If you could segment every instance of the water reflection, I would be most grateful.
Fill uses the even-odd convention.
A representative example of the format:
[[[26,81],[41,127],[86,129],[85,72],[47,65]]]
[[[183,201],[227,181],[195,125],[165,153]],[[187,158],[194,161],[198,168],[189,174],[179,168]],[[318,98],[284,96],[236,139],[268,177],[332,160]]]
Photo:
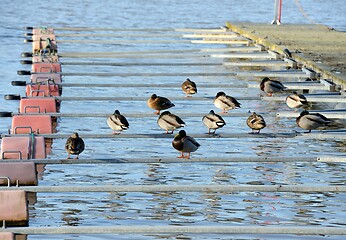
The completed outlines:
[[[81,212],[81,210],[73,209],[68,209],[62,212],[62,217],[61,219],[64,223],[64,225],[69,226],[76,226],[80,225],[81,221],[80,223],[81,218],[79,217]]]

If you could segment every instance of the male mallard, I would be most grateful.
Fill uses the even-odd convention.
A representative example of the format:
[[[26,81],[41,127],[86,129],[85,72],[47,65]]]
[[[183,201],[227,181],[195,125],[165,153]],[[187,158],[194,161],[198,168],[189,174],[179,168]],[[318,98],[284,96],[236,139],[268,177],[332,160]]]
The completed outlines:
[[[213,135],[215,134],[216,130],[223,127],[226,123],[222,117],[214,112],[212,109],[209,113],[202,118],[203,123],[208,127],[208,134],[211,134],[210,130],[212,129],[214,130]]]
[[[260,84],[260,89],[265,92],[268,96],[272,96],[273,93],[281,92],[287,89],[280,81],[272,80],[271,81],[268,77],[264,77],[266,78],[263,78]]]
[[[227,110],[231,109],[240,108],[240,106],[241,104],[234,98],[225,94],[224,92],[218,92],[214,99],[214,105],[218,108],[222,110],[221,114],[222,113],[227,113]]]
[[[164,97],[157,96],[156,94],[152,94],[150,98],[147,101],[148,106],[153,109],[158,111],[155,112],[156,115],[159,115],[161,110],[164,110],[175,106],[170,100]]]
[[[256,133],[254,131],[255,130],[259,131],[257,133],[260,133],[260,130],[266,127],[266,124],[264,118],[260,115],[253,112],[248,118],[246,122],[248,126],[252,129],[252,133]]]
[[[186,97],[188,97],[189,96],[197,93],[197,87],[195,83],[196,82],[191,81],[188,77],[184,83],[183,81],[182,88],[183,92],[186,93]]]
[[[113,130],[113,134],[120,134],[120,132],[115,132],[117,131],[121,131],[126,130],[129,128],[129,124],[126,118],[122,115],[120,113],[118,110],[115,110],[115,111],[112,115],[108,117],[107,122],[108,126]]]
[[[286,97],[286,103],[288,107],[293,108],[298,108],[309,105],[308,104],[308,102],[305,96],[301,94],[296,93],[298,92],[292,92],[294,93]]]
[[[298,126],[306,130],[310,130],[307,132],[311,132],[312,129],[315,129],[322,126],[326,126],[328,124],[332,121],[321,114],[317,113],[309,113],[309,112],[305,110],[301,112],[299,117],[297,117],[296,122]]]
[[[70,155],[77,155],[75,159],[78,159],[80,152],[81,154],[84,150],[85,145],[83,139],[79,137],[78,133],[73,133],[67,140],[65,146],[66,151],[68,152],[68,156],[67,159],[70,159]]]
[[[166,130],[166,134],[173,134],[174,130],[185,126],[185,122],[179,117],[173,114],[168,111],[163,111],[165,112],[162,112],[157,121],[157,123],[162,129]],[[170,131],[172,132],[169,132]]]
[[[187,136],[185,131],[184,130],[180,130],[178,134],[175,136],[173,141],[172,142],[172,146],[177,150],[181,152],[181,155],[177,158],[185,158],[189,159],[190,158],[190,154],[191,152],[195,152],[200,146],[200,144],[193,138],[189,136]],[[186,155],[185,157],[184,153],[188,153],[187,157]]]

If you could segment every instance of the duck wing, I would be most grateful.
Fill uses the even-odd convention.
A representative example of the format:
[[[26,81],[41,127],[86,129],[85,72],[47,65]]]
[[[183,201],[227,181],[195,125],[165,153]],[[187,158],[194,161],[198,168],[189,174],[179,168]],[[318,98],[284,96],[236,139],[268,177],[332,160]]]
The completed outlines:
[[[327,124],[331,122],[331,120],[327,118],[323,115],[318,113],[312,113],[314,114],[310,114],[306,115],[306,118],[313,122],[317,122],[323,124]]]
[[[155,98],[157,99],[155,100],[157,104],[158,105],[164,108],[167,108],[175,106],[170,100],[164,97],[157,97],[159,98]]]
[[[170,125],[178,127],[182,125],[185,125],[185,122],[183,121],[177,116],[173,114],[168,114],[170,115],[164,115],[160,117],[160,119]]]
[[[234,106],[240,108],[240,106],[241,104],[233,97],[226,95],[228,96],[222,96],[220,99],[222,102],[230,106]]]
[[[275,80],[274,80],[270,80],[272,81],[268,81],[268,85],[272,88],[277,88],[275,89],[284,90],[288,88],[286,87],[280,82]]]

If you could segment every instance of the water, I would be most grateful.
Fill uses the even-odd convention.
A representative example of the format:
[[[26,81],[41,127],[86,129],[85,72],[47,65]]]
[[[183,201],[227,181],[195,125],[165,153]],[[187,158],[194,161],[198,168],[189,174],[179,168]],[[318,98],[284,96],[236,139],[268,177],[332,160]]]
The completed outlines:
[[[30,206],[30,226],[65,226],[162,225],[253,225],[304,226],[308,225],[344,227],[345,209],[345,193],[317,193],[311,194],[289,193],[245,193],[233,194],[185,193],[77,193],[61,193],[37,194],[37,202]],[[17,76],[16,70],[29,68],[18,63],[21,52],[30,51],[30,44],[23,44],[23,26],[84,27],[137,28],[216,28],[229,21],[271,22],[273,15],[273,1],[167,1],[70,1],[13,1],[3,0],[0,4],[1,8],[0,23],[0,51],[2,55],[0,66],[1,96],[11,93],[23,94],[24,88],[9,86],[12,80],[25,80],[26,76]],[[40,177],[40,185],[167,184],[274,184],[345,185],[345,165],[321,163],[206,163],[200,164],[187,162],[170,164],[71,165],[47,165]],[[317,156],[325,154],[344,155],[345,142],[336,140],[327,141],[292,139],[222,139],[198,139],[202,146],[192,157],[281,156]],[[171,139],[85,139],[86,148],[82,158],[141,157],[174,157],[179,154],[171,148]],[[29,236],[28,239],[283,239],[344,239],[337,236],[252,235],[195,235],[189,234],[109,235],[73,235]],[[305,11],[315,22],[324,24],[342,31],[346,30],[344,1],[309,1],[300,2]],[[73,112],[82,113],[94,111],[100,113],[113,112],[114,108],[131,113],[152,111],[142,102],[80,102],[64,101],[60,112],[69,113]],[[275,119],[271,113],[288,109],[284,104],[250,101],[241,101],[242,107],[238,112],[256,111],[264,113],[268,126],[262,132],[289,132],[298,129],[293,119]],[[62,68],[67,72],[87,71],[92,72],[224,72],[229,71],[222,66],[202,67],[112,67],[68,66]],[[149,89],[143,88],[118,91],[114,88],[102,89],[64,88],[62,96],[93,96],[99,94],[110,96],[148,96],[154,92],[167,96],[182,95],[180,89]],[[146,45],[92,44],[62,44],[58,46],[61,52],[80,51],[132,51],[173,49],[171,44]],[[59,133],[83,132],[108,134],[110,130],[103,118],[85,118],[82,123],[76,118],[60,118],[57,129]],[[158,78],[154,77],[67,77],[63,79],[67,83],[83,82],[88,83],[142,83],[166,82],[179,85],[183,79],[175,77]],[[129,119],[130,125],[129,133],[163,133],[156,123],[156,116],[143,119]],[[310,23],[299,10],[294,0],[284,1],[282,23]],[[185,101],[176,101],[176,106],[171,112],[195,112],[208,111],[214,108],[211,102]],[[250,132],[245,123],[246,118],[224,116],[227,124],[220,132],[229,133]],[[259,79],[242,79],[219,77],[195,77],[197,83],[233,82],[250,83]],[[183,119],[187,124],[185,131],[192,133],[202,133],[207,131],[199,118],[188,117]],[[56,139],[53,144],[49,158],[65,158],[64,139]],[[224,91],[234,96],[258,96],[258,89],[231,88]],[[0,111],[16,111],[19,102],[4,100],[0,98]],[[219,89],[215,88],[205,89],[200,88],[198,96],[213,97]],[[0,117],[0,132],[4,133],[11,125],[10,119]],[[172,46],[177,49],[187,49],[201,47],[180,43]],[[110,61],[131,62],[131,59],[102,59],[98,61]],[[192,62],[210,61],[215,62],[219,60],[192,59]],[[167,62],[183,62],[188,60],[163,59]],[[151,61],[146,58],[138,61]]]

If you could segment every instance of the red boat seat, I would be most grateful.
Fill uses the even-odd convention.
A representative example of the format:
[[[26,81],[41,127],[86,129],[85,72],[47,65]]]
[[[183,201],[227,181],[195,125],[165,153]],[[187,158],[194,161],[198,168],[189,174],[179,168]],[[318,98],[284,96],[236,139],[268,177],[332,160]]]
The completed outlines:
[[[33,56],[32,58],[32,62],[35,63],[55,63],[59,62],[59,57],[56,55],[52,55],[44,56],[46,55],[42,55],[38,56]]]
[[[12,117],[12,129],[11,133],[14,134],[25,134],[29,133],[44,134],[49,134],[53,133],[52,120],[51,116],[47,115],[16,115]]]
[[[29,215],[28,212],[28,200],[26,192],[22,190],[5,190],[0,192],[0,219],[5,221],[5,226],[28,226]],[[3,226],[3,221],[0,221],[0,226]]]
[[[54,40],[56,40],[56,36],[53,34],[35,34],[37,35],[33,35],[32,38],[33,41],[37,41],[42,40],[40,41],[48,39],[56,41]]]
[[[28,84],[26,87],[26,96],[29,97],[47,97],[60,96],[61,94],[62,89],[56,84]]]
[[[0,232],[0,240],[15,240],[15,238],[14,233],[10,232]]]
[[[50,28],[36,28],[32,29],[32,34],[35,35],[45,35],[54,34],[54,29]]]
[[[8,182],[9,180],[10,186],[14,186],[18,184],[18,186],[36,186],[38,183],[36,165],[34,162],[14,162],[8,163],[4,162],[0,163],[0,186],[8,186]]]
[[[55,36],[54,34],[51,34],[47,35],[33,35],[33,41],[32,48],[32,52],[36,54],[42,53],[44,51],[47,53],[53,53],[57,52],[57,46]]]
[[[12,137],[4,137],[1,142],[1,159],[16,159],[20,160],[25,159],[41,159],[46,158],[46,152],[45,141],[44,137],[38,136],[14,136]]]
[[[56,102],[55,98],[43,97],[44,98],[38,97],[34,97],[36,98],[22,98],[20,101],[19,113],[31,113],[33,112],[36,113],[53,113],[57,112],[57,109]]]
[[[31,82],[34,83],[57,83],[57,84],[62,82],[61,74],[53,73],[39,73],[37,74],[31,74]]]
[[[32,66],[32,72],[39,73],[54,73],[61,72],[61,63],[48,63],[42,62],[40,63],[33,63]]]

